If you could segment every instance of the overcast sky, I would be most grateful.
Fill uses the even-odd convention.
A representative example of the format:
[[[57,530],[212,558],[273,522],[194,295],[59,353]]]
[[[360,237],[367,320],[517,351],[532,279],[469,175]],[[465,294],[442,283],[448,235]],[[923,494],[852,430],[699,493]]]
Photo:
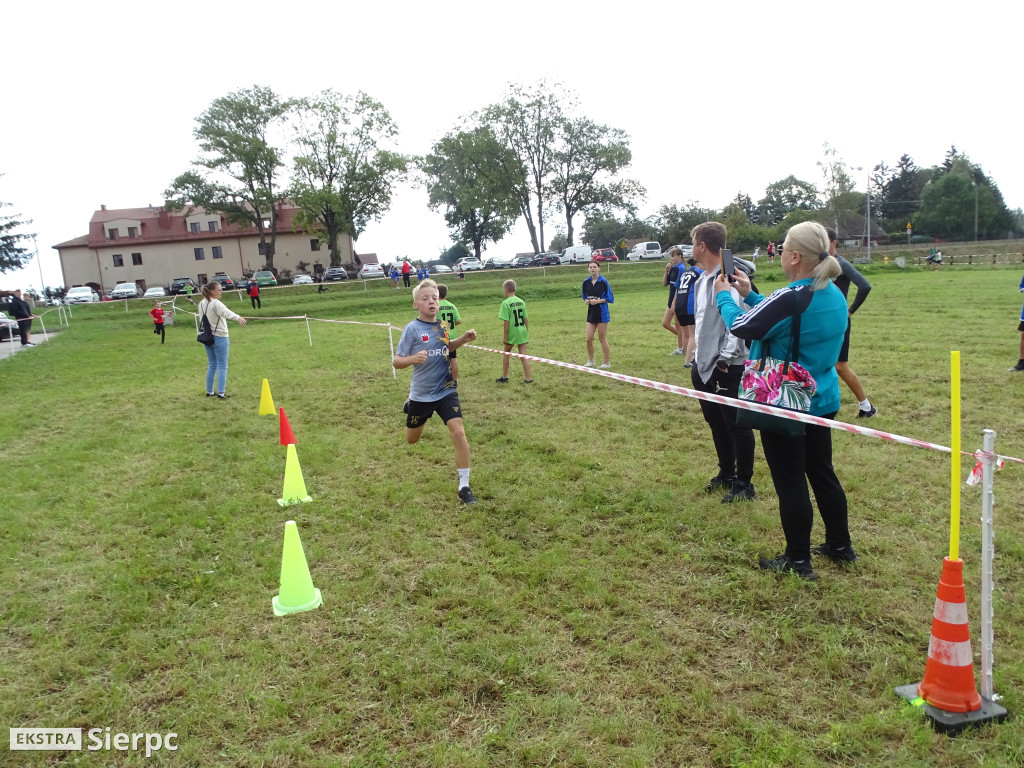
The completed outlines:
[[[863,189],[869,168],[909,153],[920,167],[938,164],[953,143],[995,180],[1010,208],[1024,207],[1024,154],[1020,147],[1018,39],[1024,12],[1015,2],[789,2],[552,2],[310,3],[219,2],[179,7],[136,3],[60,4],[44,1],[7,7],[1,61],[5,111],[0,126],[0,200],[14,204],[3,212],[33,219],[46,285],[62,284],[55,244],[86,234],[94,210],[162,204],[165,187],[197,157],[193,120],[216,98],[238,89],[264,84],[284,96],[310,95],[329,87],[346,94],[363,90],[384,104],[399,126],[400,151],[422,155],[463,116],[503,98],[509,82],[558,81],[578,94],[583,114],[629,133],[633,154],[632,176],[648,189],[641,217],[666,204],[724,207],[741,189],[757,202],[767,185],[791,174],[820,186],[819,162],[825,141],[849,164],[866,170],[852,176]],[[401,187],[387,216],[364,231],[355,248],[381,257],[433,258],[452,243],[441,213],[428,212],[423,189]],[[26,269],[0,276],[0,288],[39,287],[39,268],[35,261]],[[523,225],[488,253],[505,256],[531,248]]]

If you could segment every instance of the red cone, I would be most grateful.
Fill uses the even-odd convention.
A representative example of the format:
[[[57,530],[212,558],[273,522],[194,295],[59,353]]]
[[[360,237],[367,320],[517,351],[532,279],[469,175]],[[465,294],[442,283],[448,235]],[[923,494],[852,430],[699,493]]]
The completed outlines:
[[[981,700],[975,682],[963,577],[963,561],[945,557],[943,563],[943,569],[938,588],[928,655],[924,677],[918,688],[919,694],[929,705],[948,712],[971,712],[981,708]]]
[[[284,410],[282,407],[280,410],[280,445],[296,445],[297,441],[291,428]]]

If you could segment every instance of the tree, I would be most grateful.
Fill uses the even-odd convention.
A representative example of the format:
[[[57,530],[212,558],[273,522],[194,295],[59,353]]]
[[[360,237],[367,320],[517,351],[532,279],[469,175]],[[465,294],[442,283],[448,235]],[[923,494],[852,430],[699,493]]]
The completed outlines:
[[[205,155],[193,162],[195,168],[177,177],[165,193],[171,207],[180,210],[199,207],[207,211],[220,213],[232,223],[254,225],[257,229],[268,269],[273,269],[278,219],[276,208],[282,197],[277,190],[277,175],[282,163],[280,150],[272,145],[270,134],[282,124],[292,103],[279,98],[272,90],[258,86],[216,99],[206,111],[196,119],[195,137]]]
[[[476,257],[480,258],[485,242],[497,242],[511,229],[520,211],[517,191],[525,181],[525,175],[515,156],[500,144],[489,127],[480,127],[471,131],[448,134],[435,144],[431,153],[420,162],[420,167],[426,177],[430,209],[445,208],[445,220],[453,230],[453,241],[472,243]]]
[[[553,153],[557,127],[566,108],[558,86],[541,81],[531,88],[520,84],[512,85],[505,101],[487,107],[476,115],[483,125],[490,126],[501,145],[509,151],[525,174],[521,183],[513,190],[522,216],[526,221],[535,254],[542,251],[544,243],[544,217],[546,196],[553,169]],[[517,178],[515,169],[509,168],[506,175],[509,179]]]
[[[920,206],[921,191],[932,174],[924,170],[917,168],[912,158],[907,154],[902,154],[895,168],[890,169],[882,163],[875,167],[871,182],[872,200],[872,208],[886,224],[889,230],[902,229],[911,219]]]
[[[823,148],[824,159],[817,162],[818,167],[822,174],[823,179],[822,194],[824,198],[824,205],[826,221],[834,226],[838,232],[840,216],[850,208],[846,208],[853,199],[854,184],[846,170],[846,164],[839,156],[837,150],[825,142]]]
[[[357,239],[371,220],[378,220],[390,208],[394,184],[407,174],[408,158],[387,147],[398,134],[398,128],[383,105],[361,91],[354,96],[338,94],[329,88],[313,99],[301,99],[295,102],[295,135],[297,150],[289,196],[300,209],[298,220],[304,227],[323,227],[326,232],[332,267],[342,265],[337,240],[343,232]]]
[[[465,244],[461,242],[457,242],[441,253],[440,258],[441,262],[450,265],[454,265],[459,259],[471,256],[471,253]]]
[[[919,232],[953,240],[973,240],[975,236],[975,211],[977,202],[978,237],[983,240],[992,237],[1004,237],[1014,229],[1013,218],[994,182],[964,155],[955,155],[950,162],[948,169],[943,166],[935,169],[938,174],[922,189],[920,209],[913,219],[914,229]]]
[[[761,224],[770,226],[780,223],[790,211],[795,209],[810,210],[815,209],[817,202],[817,192],[816,187],[791,175],[784,179],[771,184],[766,188],[764,197],[758,204],[758,216]]]
[[[634,200],[644,195],[644,189],[638,182],[631,180],[613,180],[614,176],[630,164],[632,157],[627,134],[623,131],[598,124],[586,117],[577,117],[557,120],[557,142],[552,157],[554,172],[549,195],[565,216],[567,246],[574,245],[573,217],[578,213],[590,210],[604,212],[619,209],[634,213],[636,208]]]
[[[657,236],[657,232],[655,228],[650,222],[638,219],[629,214],[623,222],[612,217],[596,215],[586,217],[581,240],[593,249],[613,247],[619,249],[620,245],[624,240],[653,238]]]
[[[681,209],[676,206],[663,206],[659,208],[654,220],[655,232],[650,236],[657,237],[663,246],[686,243],[689,239],[691,230],[698,224],[718,218],[718,211],[701,207],[697,202],[691,201],[686,208]]]
[[[29,220],[22,221],[16,216],[8,216],[0,215],[0,273],[16,270],[28,264],[32,257],[26,250],[18,244],[22,241],[30,239],[33,235],[15,231],[33,222]],[[0,202],[0,208],[9,207],[10,203]]]
[[[555,235],[551,240],[549,244],[549,249],[554,252],[560,252],[564,250],[572,244],[569,240],[565,232],[558,230]]]
[[[759,220],[757,208],[748,194],[740,191],[732,203],[742,208],[748,223],[757,224]]]

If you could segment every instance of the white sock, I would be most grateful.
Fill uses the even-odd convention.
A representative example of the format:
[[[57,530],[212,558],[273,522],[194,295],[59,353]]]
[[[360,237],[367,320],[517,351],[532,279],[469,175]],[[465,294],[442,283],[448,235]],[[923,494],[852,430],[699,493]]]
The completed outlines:
[[[469,486],[469,482],[470,468],[458,468],[457,470],[459,477],[459,484],[458,491]]]
[[[865,398],[865,399],[859,402],[860,410],[867,411],[871,410],[871,405],[869,399]]]

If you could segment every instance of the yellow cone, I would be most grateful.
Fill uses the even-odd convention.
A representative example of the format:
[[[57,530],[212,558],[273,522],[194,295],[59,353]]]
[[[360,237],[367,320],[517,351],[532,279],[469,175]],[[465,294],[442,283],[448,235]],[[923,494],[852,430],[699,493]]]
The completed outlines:
[[[279,594],[271,599],[275,616],[281,616],[311,610],[323,604],[320,590],[313,586],[311,577],[295,521],[288,521],[285,525],[285,530],[281,569]]]
[[[264,378],[262,384],[262,389],[259,410],[259,415],[276,415],[276,412],[269,385],[268,379]]]
[[[287,506],[303,502],[312,502],[311,498],[307,493],[296,451],[296,446],[290,443],[287,447],[286,465],[282,498],[278,499],[280,506]]]

